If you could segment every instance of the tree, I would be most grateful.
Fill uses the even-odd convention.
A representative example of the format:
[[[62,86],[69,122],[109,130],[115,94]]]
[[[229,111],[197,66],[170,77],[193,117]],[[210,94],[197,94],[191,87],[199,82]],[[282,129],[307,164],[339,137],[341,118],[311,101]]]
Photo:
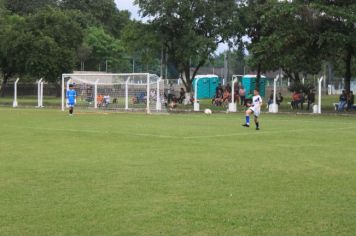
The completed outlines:
[[[101,1],[95,0],[61,0],[60,3],[61,8],[67,10],[78,10],[83,13],[87,14],[93,17],[98,23],[90,26],[102,27],[108,32],[110,32],[114,37],[119,37],[121,31],[124,27],[130,20],[130,13],[127,11],[119,11],[116,7],[114,0],[99,0]]]
[[[161,55],[161,51],[162,47],[160,41],[156,39],[159,38],[152,25],[136,21],[132,21],[125,27],[122,34],[122,38],[123,42],[128,54],[130,55],[130,59],[135,60],[135,63],[139,62],[143,66],[145,67],[147,72],[149,67],[157,67],[159,64],[159,59]]]
[[[235,17],[236,11],[236,1],[232,0],[218,1],[220,0],[198,0],[194,1],[186,0],[167,0],[163,1],[147,0],[136,0],[135,2],[141,9],[143,16],[148,16],[153,19],[149,21],[157,31],[159,38],[157,39],[168,53],[168,62],[174,65],[182,76],[182,79],[187,91],[190,92],[192,88],[192,82],[199,69],[217,49],[218,44],[228,40],[231,35],[231,29],[236,21],[231,20]],[[195,66],[192,76],[190,73],[191,64]]]
[[[304,4],[299,3],[277,2],[269,2],[264,4],[264,9],[261,18],[263,19],[260,24],[259,40],[254,41],[248,46],[252,55],[249,62],[253,66],[260,65],[259,67],[262,71],[283,69],[285,76],[289,78],[297,84],[301,83],[301,76],[308,74],[316,74],[321,70],[322,60],[320,54],[320,45],[318,44],[319,38],[316,26],[308,21],[309,15]]]
[[[57,82],[62,73],[72,71],[75,65],[75,51],[82,40],[82,32],[79,24],[74,21],[64,12],[51,8],[47,8],[25,18],[15,15],[8,16],[5,21],[2,22],[4,26],[0,34],[0,65],[3,75],[3,85],[6,83],[9,78],[15,75],[29,75],[36,78],[42,77],[51,82]],[[4,85],[2,87],[2,95],[4,92]]]
[[[11,77],[16,75],[24,73],[25,69],[26,60],[26,56],[30,51],[30,47],[26,47],[27,40],[29,35],[26,31],[26,23],[24,18],[20,16],[16,15],[4,15],[0,17],[0,28],[2,29],[0,32],[0,68],[3,79],[0,89],[0,96],[5,96],[5,88],[8,81]]]
[[[251,65],[257,67],[258,71],[271,70],[282,68],[288,77],[297,83],[300,83],[300,76],[305,75],[309,73],[316,74],[320,72],[323,64],[327,61],[336,62],[343,58],[345,65],[345,69],[346,89],[349,90],[349,82],[351,78],[351,71],[352,57],[355,52],[355,6],[356,4],[346,0],[342,1],[307,1],[301,0],[284,2],[272,0],[270,1],[248,1],[250,5],[242,8],[246,15],[244,19],[251,39],[251,43],[248,48],[252,56],[249,62]],[[258,23],[253,24],[254,20]]]
[[[267,33],[264,23],[265,17],[263,16],[267,9],[271,6],[267,0],[247,0],[242,2],[239,6],[239,11],[241,16],[239,19],[241,22],[242,26],[245,30],[245,34],[250,38],[251,42],[249,49],[253,55],[253,62],[252,66],[257,69],[257,76],[256,83],[257,83],[256,87],[259,87],[259,82],[264,61],[261,57],[264,55],[264,51],[258,50],[254,50],[251,46],[256,44],[260,42],[261,38]],[[239,32],[236,33],[239,34]],[[240,39],[240,37],[237,38]]]
[[[92,52],[90,57],[88,61],[89,66],[93,68],[97,66],[101,67],[104,63],[110,65],[110,70],[113,72],[127,71],[129,66],[128,62],[125,58],[125,54],[123,44],[121,41],[106,33],[103,28],[91,27],[85,31],[84,43],[90,47]]]
[[[32,51],[27,56],[26,68],[27,72],[34,76],[43,77],[48,81],[56,82],[63,72],[71,72],[75,66],[75,57],[77,48],[81,45],[83,38],[83,32],[79,24],[76,22],[64,11],[57,10],[53,8],[46,8],[29,17],[27,23],[27,29],[32,36],[32,40],[28,40],[31,44]]]
[[[13,13],[22,15],[26,15],[32,13],[34,13],[40,10],[49,6],[53,7],[57,5],[57,0],[3,0],[6,8]]]
[[[345,90],[350,93],[350,83],[352,76],[352,66],[353,58],[356,54],[356,17],[355,13],[356,9],[356,3],[353,1],[344,0],[336,1],[327,0],[329,1],[315,1],[309,4],[310,9],[314,12],[314,16],[316,16],[320,22],[319,32],[320,36],[319,42],[323,49],[323,54],[326,60],[330,60],[336,63],[342,59],[344,66]]]

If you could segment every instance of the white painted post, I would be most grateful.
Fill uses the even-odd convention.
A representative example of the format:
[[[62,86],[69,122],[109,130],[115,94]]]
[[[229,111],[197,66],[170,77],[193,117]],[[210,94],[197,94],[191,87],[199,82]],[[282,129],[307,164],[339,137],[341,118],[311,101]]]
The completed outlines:
[[[43,104],[43,87],[44,83],[43,80],[40,84],[40,88],[41,92],[40,95],[41,93],[40,100],[40,106],[41,108],[44,107]]]
[[[19,79],[18,77],[14,84],[14,96],[13,107],[17,107],[18,106],[17,97],[17,86]]]
[[[231,112],[236,112],[237,110],[237,104],[235,102],[235,84],[237,83],[238,79],[238,77],[233,75],[232,80],[231,99],[231,103],[229,103],[228,111]]]
[[[128,96],[128,84],[130,80],[130,78],[129,76],[125,82],[125,110],[128,110],[128,101],[129,103],[128,99],[129,101]]]
[[[64,86],[65,88],[64,77],[65,77],[63,73],[62,76],[62,94],[61,109],[63,111],[65,111],[65,91]]]
[[[96,103],[98,103],[97,98],[98,94],[97,93],[97,87],[99,80],[100,79],[97,79],[94,84],[94,108],[97,109],[98,108],[98,104]]]
[[[321,114],[321,98],[322,82],[324,78],[324,76],[322,76],[318,81],[319,94],[318,99],[318,106],[317,113]]]
[[[278,113],[278,105],[276,101],[277,87],[277,83],[280,78],[280,75],[277,75],[275,79],[274,78],[274,83],[273,104],[272,103],[269,107],[269,112],[274,113]]]
[[[200,106],[197,99],[199,98],[197,98],[198,96],[198,81],[202,78],[196,78],[195,80],[194,89],[195,87],[194,96],[194,111],[198,111],[200,110]]]
[[[162,110],[161,102],[160,93],[160,82],[162,81],[162,77],[159,77],[158,81],[157,79],[157,87],[156,102],[156,111],[158,112]]]
[[[42,77],[37,83],[38,83],[38,101],[37,108],[40,108],[41,106],[41,83],[43,79]]]
[[[66,91],[69,91],[69,86],[72,82],[72,79],[70,79],[65,83],[66,85]],[[68,108],[69,108],[69,103],[68,105],[67,101],[65,107]]]
[[[146,99],[146,108],[147,114],[150,114],[150,101],[149,97],[150,91],[150,74],[147,74],[147,78],[146,82],[147,84]]]

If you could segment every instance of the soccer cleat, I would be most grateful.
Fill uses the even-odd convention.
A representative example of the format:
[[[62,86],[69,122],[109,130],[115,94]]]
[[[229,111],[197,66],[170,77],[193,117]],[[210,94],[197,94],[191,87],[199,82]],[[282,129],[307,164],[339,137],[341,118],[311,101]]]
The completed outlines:
[[[246,127],[250,127],[249,124],[243,124],[242,126]]]
[[[260,130],[260,128],[258,127],[256,127],[256,130]]]

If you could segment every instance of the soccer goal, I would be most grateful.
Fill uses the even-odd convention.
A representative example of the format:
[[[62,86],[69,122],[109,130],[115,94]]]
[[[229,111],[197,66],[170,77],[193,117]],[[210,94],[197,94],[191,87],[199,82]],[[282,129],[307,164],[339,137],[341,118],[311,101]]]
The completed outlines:
[[[100,73],[75,73],[71,74],[62,74],[62,111],[64,111],[66,107],[66,103],[65,94],[69,87],[69,84],[73,84],[77,94],[77,98],[76,107],[96,109],[109,110],[138,111],[144,111],[148,113],[156,111],[159,112],[164,108],[164,84],[162,79],[156,75],[152,74],[144,73],[116,74]]]

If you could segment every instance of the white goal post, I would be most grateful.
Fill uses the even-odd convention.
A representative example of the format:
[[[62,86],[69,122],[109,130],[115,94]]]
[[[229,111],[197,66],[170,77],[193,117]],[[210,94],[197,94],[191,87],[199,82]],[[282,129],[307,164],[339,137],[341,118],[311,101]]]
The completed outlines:
[[[164,100],[164,83],[162,79],[156,75],[147,73],[136,73],[116,74],[88,72],[84,73],[79,72],[75,73],[62,75],[62,95],[61,108],[63,112],[66,107],[66,92],[69,88],[69,84],[74,84],[74,88],[77,93],[77,102],[76,106],[83,108],[101,109],[110,110],[136,111],[140,110],[149,113],[155,111],[159,112],[162,111]]]

